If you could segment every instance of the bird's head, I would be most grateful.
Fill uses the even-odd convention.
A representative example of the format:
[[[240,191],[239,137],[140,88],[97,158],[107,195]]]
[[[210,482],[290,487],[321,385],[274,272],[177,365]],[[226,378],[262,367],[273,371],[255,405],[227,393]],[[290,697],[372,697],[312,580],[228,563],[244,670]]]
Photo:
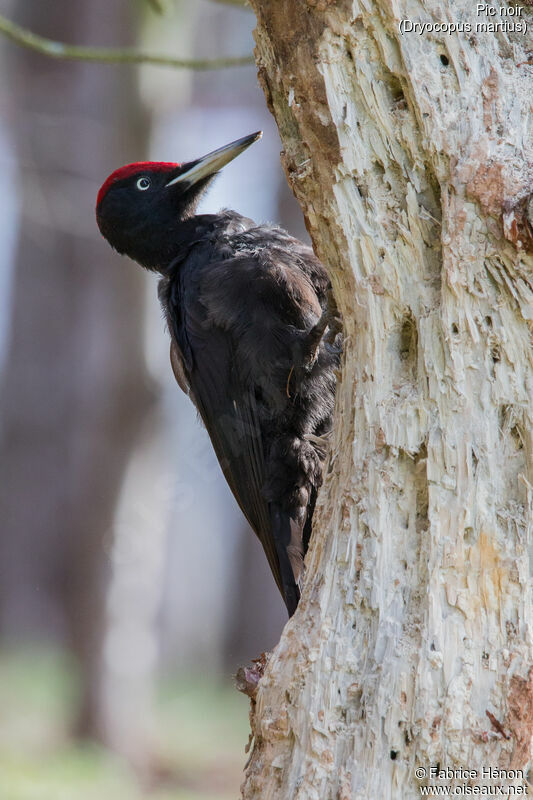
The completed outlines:
[[[217,173],[228,163],[261,137],[260,131],[230,143],[194,161],[182,164],[163,162],[138,162],[119,168],[108,177],[98,192],[96,211],[97,223],[102,234],[118,253],[127,255],[148,269],[162,269],[172,258],[179,224],[194,214],[201,197]]]

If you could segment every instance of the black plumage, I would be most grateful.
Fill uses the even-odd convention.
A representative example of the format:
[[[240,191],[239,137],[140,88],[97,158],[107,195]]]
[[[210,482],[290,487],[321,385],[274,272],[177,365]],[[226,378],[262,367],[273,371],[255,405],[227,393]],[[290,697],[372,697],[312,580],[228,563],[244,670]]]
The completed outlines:
[[[178,383],[194,402],[209,434],[226,479],[245,516],[260,539],[290,615],[295,611],[317,493],[321,482],[325,437],[331,428],[340,343],[338,319],[330,317],[330,285],[325,269],[309,248],[276,226],[259,225],[231,210],[214,215],[193,215],[200,197],[216,172],[258,137],[253,135],[187,165],[146,162],[119,169],[102,186],[97,203],[97,218],[100,229],[111,245],[149,269],[160,272],[159,296],[171,335],[171,363]]]

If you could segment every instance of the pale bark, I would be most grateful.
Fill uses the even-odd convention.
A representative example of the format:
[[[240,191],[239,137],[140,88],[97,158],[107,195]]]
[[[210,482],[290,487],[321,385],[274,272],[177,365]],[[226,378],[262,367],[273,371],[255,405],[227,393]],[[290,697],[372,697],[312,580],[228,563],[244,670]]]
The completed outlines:
[[[335,436],[315,523],[301,604],[269,662],[251,712],[255,742],[243,787],[243,798],[340,798],[418,798],[421,790],[413,772],[416,766],[529,768],[533,725],[533,658],[531,644],[531,589],[527,551],[533,481],[531,427],[533,389],[530,337],[532,310],[531,230],[527,212],[533,167],[530,108],[533,92],[532,67],[523,64],[531,47],[530,35],[498,33],[399,35],[399,20],[477,22],[474,3],[371,0],[351,2],[251,0],[258,19],[256,38],[260,79],[282,134],[286,174],[303,208],[317,253],[329,268],[347,332],[343,372],[338,391]]]

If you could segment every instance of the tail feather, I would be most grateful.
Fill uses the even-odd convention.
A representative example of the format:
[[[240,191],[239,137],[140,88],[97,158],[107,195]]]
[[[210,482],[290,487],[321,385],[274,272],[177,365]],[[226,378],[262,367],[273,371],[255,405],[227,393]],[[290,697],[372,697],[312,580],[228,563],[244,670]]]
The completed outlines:
[[[279,562],[284,601],[290,618],[294,613],[300,597],[300,587],[303,576],[303,551],[302,528],[288,513],[275,504],[271,504],[270,509],[273,537]]]

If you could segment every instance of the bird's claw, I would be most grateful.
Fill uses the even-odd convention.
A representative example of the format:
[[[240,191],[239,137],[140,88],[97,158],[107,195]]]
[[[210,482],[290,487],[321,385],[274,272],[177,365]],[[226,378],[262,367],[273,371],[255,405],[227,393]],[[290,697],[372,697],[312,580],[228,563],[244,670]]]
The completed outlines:
[[[303,438],[308,441],[313,445],[320,450],[325,454],[328,450],[330,446],[331,434],[331,430],[325,434],[318,436],[311,433],[305,434]]]
[[[340,354],[342,351],[342,343],[336,342],[343,329],[342,318],[338,310],[332,289],[329,289],[327,296],[327,305],[318,321],[309,333],[309,350],[303,365],[306,370],[311,370],[316,362],[319,353],[320,345],[323,338],[326,347],[331,354]]]
[[[337,306],[332,289],[330,288],[327,295],[327,307],[325,312],[327,320],[327,332],[324,338],[326,343],[330,345],[334,345],[338,335],[343,333],[343,321]],[[333,352],[342,352],[342,345],[341,347],[332,351]]]

